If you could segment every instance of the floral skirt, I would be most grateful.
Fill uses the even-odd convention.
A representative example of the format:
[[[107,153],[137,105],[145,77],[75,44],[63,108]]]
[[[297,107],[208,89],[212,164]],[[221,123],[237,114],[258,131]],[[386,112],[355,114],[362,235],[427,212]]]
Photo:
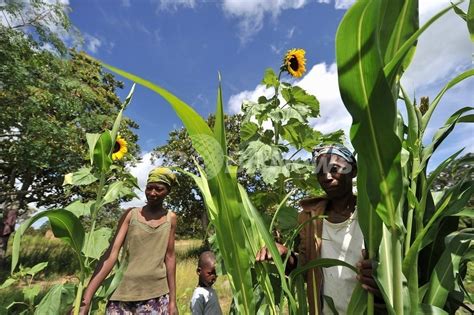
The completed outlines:
[[[144,315],[168,315],[169,294],[165,295],[152,299],[141,301],[126,302],[120,301],[108,301],[106,308],[106,315],[133,315],[137,314]]]

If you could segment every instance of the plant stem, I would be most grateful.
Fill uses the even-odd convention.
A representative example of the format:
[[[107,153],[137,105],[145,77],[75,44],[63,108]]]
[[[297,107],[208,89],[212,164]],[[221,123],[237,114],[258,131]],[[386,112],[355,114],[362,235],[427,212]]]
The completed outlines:
[[[404,315],[403,290],[403,280],[402,265],[401,244],[398,239],[398,232],[395,227],[391,229],[391,237],[393,254],[392,257],[392,261],[394,281],[393,294],[393,303],[395,314],[400,315]]]
[[[92,238],[95,228],[97,218],[97,214],[101,207],[102,206],[99,206],[102,199],[103,194],[103,190],[105,183],[105,174],[106,173],[102,172],[101,173],[99,181],[99,185],[97,194],[96,201],[92,210],[91,216],[91,220],[92,222],[90,231],[88,235],[86,244],[86,249],[87,249],[91,246],[91,242]],[[86,264],[88,264],[88,257],[86,257]]]
[[[79,315],[80,307],[82,298],[83,286],[83,280],[82,278],[81,281],[79,282],[78,289],[75,300],[74,305],[74,315]],[[81,279],[82,277],[82,275],[81,274]]]

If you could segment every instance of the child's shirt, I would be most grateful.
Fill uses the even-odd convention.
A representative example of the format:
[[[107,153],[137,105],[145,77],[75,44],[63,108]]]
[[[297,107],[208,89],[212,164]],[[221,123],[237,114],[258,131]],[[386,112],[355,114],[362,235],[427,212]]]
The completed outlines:
[[[198,287],[194,290],[190,305],[192,315],[222,315],[222,312],[219,303],[217,295],[215,291],[212,287]]]

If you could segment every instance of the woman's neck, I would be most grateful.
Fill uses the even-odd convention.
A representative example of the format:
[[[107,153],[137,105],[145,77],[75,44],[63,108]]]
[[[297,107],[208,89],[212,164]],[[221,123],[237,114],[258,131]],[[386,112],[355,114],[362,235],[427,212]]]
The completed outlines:
[[[342,222],[348,219],[355,210],[355,197],[352,193],[343,197],[335,199],[330,200],[327,206],[326,213],[330,222],[337,223]]]

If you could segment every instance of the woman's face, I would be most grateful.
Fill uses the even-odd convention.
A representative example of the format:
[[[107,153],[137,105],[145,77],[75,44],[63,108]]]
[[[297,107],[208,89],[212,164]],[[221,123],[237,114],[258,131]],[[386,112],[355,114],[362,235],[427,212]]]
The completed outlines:
[[[352,192],[352,178],[354,178],[356,174],[356,168],[340,156],[332,154],[322,154],[317,160],[317,178],[322,188],[330,199],[344,196]]]
[[[157,204],[161,204],[166,196],[169,194],[170,190],[168,186],[166,184],[158,182],[151,182],[153,183],[148,183],[145,189],[145,195],[147,199],[148,204],[150,205]]]

